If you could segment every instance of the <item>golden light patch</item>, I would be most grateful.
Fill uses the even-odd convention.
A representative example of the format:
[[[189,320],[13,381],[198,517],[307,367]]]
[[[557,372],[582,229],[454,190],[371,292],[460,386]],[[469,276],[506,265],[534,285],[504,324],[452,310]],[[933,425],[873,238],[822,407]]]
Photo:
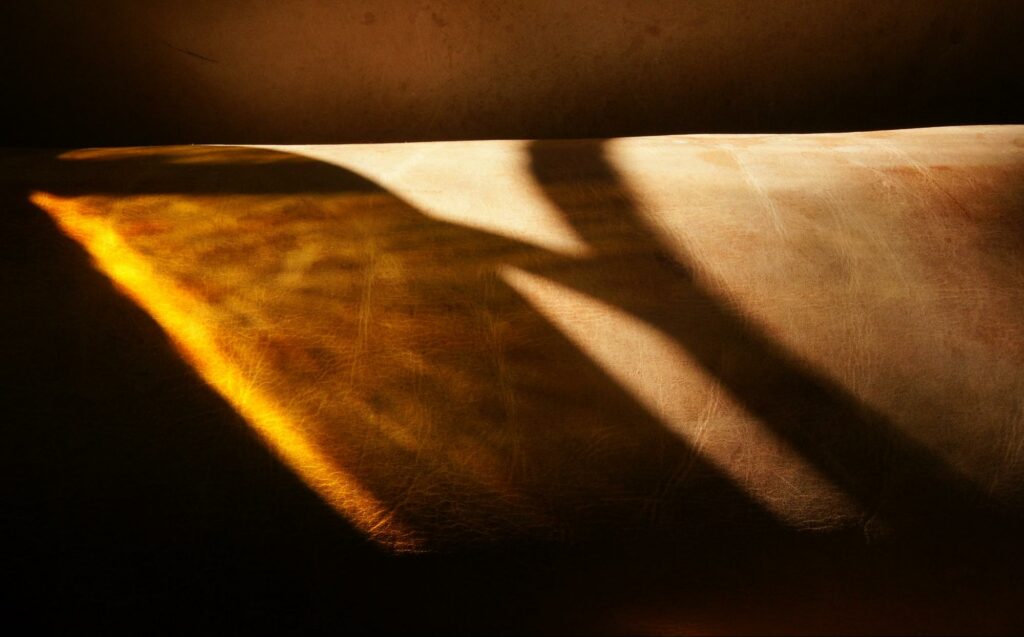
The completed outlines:
[[[111,218],[101,209],[77,199],[36,192],[31,195],[31,201],[49,214],[65,233],[83,245],[97,265],[118,287],[157,321],[203,378],[231,404],[294,469],[332,505],[374,538],[401,550],[414,549],[416,544],[407,532],[392,520],[383,506],[313,441],[306,436],[292,414],[280,406],[280,399],[263,391],[257,379],[245,372],[235,352],[225,351],[215,311],[186,285],[161,273],[114,229]]]

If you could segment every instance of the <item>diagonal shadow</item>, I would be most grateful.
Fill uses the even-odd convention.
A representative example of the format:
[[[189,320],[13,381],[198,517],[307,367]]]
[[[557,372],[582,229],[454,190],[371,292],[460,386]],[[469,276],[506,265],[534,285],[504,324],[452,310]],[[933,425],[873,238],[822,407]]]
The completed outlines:
[[[576,550],[497,541],[497,548],[460,547],[456,555],[398,557],[385,554],[344,521],[265,448],[227,402],[203,383],[156,323],[96,270],[86,251],[29,202],[28,193],[42,189],[65,194],[229,194],[261,192],[296,196],[313,192],[385,194],[382,189],[346,170],[300,158],[301,170],[280,172],[262,164],[174,167],[152,156],[76,165],[43,155],[13,157],[6,153],[0,161],[11,161],[0,185],[0,338],[3,421],[0,463],[3,475],[0,541],[5,548],[4,573],[18,588],[0,604],[9,622],[61,631],[86,627],[128,632],[159,618],[162,624],[192,630],[379,630],[411,633],[549,631],[552,625],[588,626],[574,609],[591,605],[596,596],[593,581],[627,582],[630,589],[649,585],[650,573],[627,581],[617,552]],[[684,465],[694,458],[666,436],[665,455]],[[638,428],[661,431],[638,416]],[[707,586],[707,578],[691,583],[674,587]],[[293,158],[261,151],[263,158]],[[451,515],[442,502],[439,515]]]
[[[494,457],[508,489],[480,485],[490,475],[471,472],[464,463],[413,452],[380,437],[379,425],[343,414],[322,419],[335,427],[322,435],[337,455],[359,450],[358,462],[349,463],[359,481],[412,525],[440,538],[440,543],[478,541],[495,533],[485,518],[473,530],[473,511],[509,520],[520,505],[527,511],[517,525],[549,525],[541,537],[569,536],[575,540],[647,537],[674,544],[687,535],[726,544],[758,528],[766,539],[785,532],[772,516],[653,417],[496,275],[498,266],[513,263],[553,270],[565,257],[514,240],[433,219],[376,184],[348,170],[325,163],[265,150],[228,148],[214,150],[165,148],[107,151],[50,166],[52,181],[34,186],[61,196],[154,196],[172,201],[197,196],[209,210],[236,205],[209,196],[263,197],[275,206],[314,196],[298,209],[273,210],[284,221],[319,215],[324,232],[306,241],[326,241],[333,252],[348,255],[323,260],[332,287],[278,288],[267,282],[283,270],[280,261],[264,266],[253,259],[250,279],[234,282],[232,292],[267,287],[275,314],[299,314],[312,323],[311,302],[322,303],[332,317],[335,342],[356,341],[361,258],[351,248],[369,245],[411,266],[394,286],[376,286],[393,308],[421,317],[411,329],[378,328],[375,340],[386,343],[418,343],[432,352],[418,370],[404,369],[403,356],[359,352],[365,366],[376,366],[367,378],[345,375],[380,416],[400,426],[413,415],[442,424],[438,447],[445,447],[451,439],[470,439],[474,450]],[[464,335],[480,331],[476,320],[481,304],[493,303],[527,335],[507,353],[513,381],[501,378],[488,351],[453,349]],[[186,241],[177,245],[186,266],[215,279],[222,249],[244,239],[236,228],[221,236],[203,236],[217,251],[194,250]],[[317,378],[286,378],[295,394],[319,392],[328,404],[332,392],[341,392],[328,381],[343,364],[328,359]],[[416,498],[432,489],[453,494],[417,508]],[[507,381],[521,398],[513,408],[501,399]],[[258,205],[249,201],[237,206],[238,219],[251,217]],[[280,238],[271,227],[254,230],[276,246]],[[467,389],[453,390],[447,379],[474,378]],[[531,358],[538,342],[543,343],[544,360]],[[430,436],[430,432],[408,430],[410,436]],[[435,340],[455,353],[437,350]]]
[[[698,281],[691,266],[672,254],[640,218],[635,197],[606,158],[601,140],[535,141],[529,148],[531,172],[546,196],[595,252],[595,257],[568,268],[543,271],[544,275],[628,311],[673,338],[732,393],[736,400],[866,509],[865,524],[876,516],[890,526],[919,535],[1013,533],[1019,523],[966,478],[957,474],[940,458],[904,434],[885,417],[830,380],[810,368]],[[654,305],[636,291],[639,284],[661,292],[660,302]]]

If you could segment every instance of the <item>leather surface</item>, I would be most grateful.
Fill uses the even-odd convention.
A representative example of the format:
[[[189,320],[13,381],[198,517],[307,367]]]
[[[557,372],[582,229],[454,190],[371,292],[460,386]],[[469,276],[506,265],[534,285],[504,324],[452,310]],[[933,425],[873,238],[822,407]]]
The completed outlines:
[[[1024,130],[1006,126],[807,136],[679,136],[606,140],[316,147],[177,147],[77,150],[55,156],[7,155],[4,182],[12,207],[13,264],[4,287],[28,311],[64,297],[42,320],[15,316],[8,337],[10,387],[32,387],[17,403],[24,428],[59,422],[74,429],[85,457],[92,447],[88,413],[112,412],[122,421],[124,446],[180,444],[180,460],[219,482],[219,431],[251,429],[277,457],[243,498],[284,502],[309,496],[276,466],[287,466],[352,526],[347,536],[372,538],[388,550],[490,556],[456,566],[463,587],[486,571],[498,578],[549,561],[554,565],[531,580],[549,601],[532,616],[540,625],[636,632],[821,627],[963,626],[1001,631],[1017,628],[1014,541],[1021,521],[1022,295],[1021,194]],[[77,502],[119,501],[133,492],[116,469],[136,462],[102,449],[109,478],[78,465]],[[91,376],[83,370],[117,351],[134,352],[127,364],[162,402],[136,397],[119,406],[116,363]],[[25,478],[66,491],[59,462],[32,432],[22,432],[20,453],[43,462]],[[75,279],[49,278],[39,248],[63,235],[60,254],[76,254]],[[129,315],[137,326],[85,346],[74,335]],[[209,392],[208,407],[177,415],[182,434],[160,414]],[[757,601],[731,621],[721,609],[747,593]],[[127,343],[139,330],[171,343],[161,347]],[[32,374],[63,386],[44,388],[17,377]],[[581,614],[574,607],[598,599],[604,608]],[[104,311],[112,283],[122,300]],[[934,614],[952,597],[965,605]],[[39,404],[46,391],[58,391],[56,403]],[[197,433],[185,421],[207,423]]]

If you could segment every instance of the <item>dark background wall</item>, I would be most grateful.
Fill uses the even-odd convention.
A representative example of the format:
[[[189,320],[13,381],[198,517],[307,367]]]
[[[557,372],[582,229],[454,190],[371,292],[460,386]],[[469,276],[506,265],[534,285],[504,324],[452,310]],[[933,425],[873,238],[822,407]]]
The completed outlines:
[[[263,0],[148,2],[124,0],[5,2],[0,10],[3,48],[0,69],[5,91],[0,145],[55,146],[179,143],[313,143],[484,138],[603,136],[676,132],[848,130],[963,123],[1024,122],[1020,44],[1024,39],[1024,2],[991,0],[872,1],[868,0],[733,0],[571,1],[355,0],[347,2]]]

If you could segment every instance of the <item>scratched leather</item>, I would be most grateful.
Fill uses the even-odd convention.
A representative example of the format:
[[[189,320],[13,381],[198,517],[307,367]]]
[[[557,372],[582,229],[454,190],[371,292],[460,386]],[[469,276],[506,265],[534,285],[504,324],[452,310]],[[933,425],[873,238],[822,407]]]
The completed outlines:
[[[150,311],[200,373],[252,422],[254,431],[322,495],[368,535],[401,551],[513,539],[672,538],[739,528],[826,532],[859,528],[869,535],[912,533],[947,517],[1020,516],[1024,414],[1024,128],[1004,126],[808,136],[670,136],[607,141],[445,143],[323,149],[335,164],[290,151],[235,147],[170,147],[73,151],[47,167],[33,197],[143,309]],[[514,219],[532,207],[553,213],[568,241],[584,246],[574,254],[487,227],[488,219]],[[530,193],[507,207],[481,198],[480,223],[459,223],[422,210],[413,200],[470,207],[478,199],[466,182],[490,193]],[[148,273],[143,283],[115,267],[130,260]],[[214,376],[230,372],[247,381],[241,388]],[[296,438],[312,451],[303,456],[288,445]]]

